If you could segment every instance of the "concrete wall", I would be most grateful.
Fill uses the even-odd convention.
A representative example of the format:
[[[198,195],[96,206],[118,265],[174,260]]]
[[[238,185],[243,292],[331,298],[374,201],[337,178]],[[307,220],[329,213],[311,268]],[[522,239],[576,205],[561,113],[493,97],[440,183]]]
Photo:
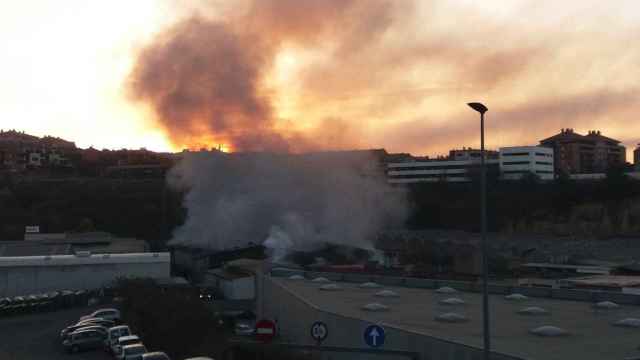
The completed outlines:
[[[60,290],[94,289],[106,285],[119,277],[139,277],[166,278],[170,277],[170,262],[168,254],[157,258],[153,261],[137,262],[133,259],[129,262],[101,263],[67,264],[63,265],[56,264],[55,257],[51,257],[50,264],[45,266],[36,263],[24,266],[0,266],[0,297],[24,295]]]
[[[321,310],[303,300],[271,280],[270,276],[264,276],[263,281],[262,299],[258,299],[262,304],[264,317],[277,322],[279,335],[278,342],[307,346],[316,345],[310,334],[310,328],[315,321],[323,321],[329,329],[329,337],[321,344],[324,346],[346,348],[354,350],[361,349],[367,351],[373,350],[365,344],[363,337],[364,329],[372,323],[359,319],[347,317]],[[477,360],[482,359],[482,350],[480,349],[396,328],[388,324],[379,324],[385,328],[386,338],[384,346],[377,350],[375,358],[384,359],[406,359],[413,358],[428,360],[455,359],[460,360]],[[346,359],[372,359],[372,353],[345,352],[335,351],[323,351],[323,359],[341,360]],[[520,358],[495,353],[491,355],[491,360],[516,360]],[[396,353],[385,353],[385,351],[393,351]]]

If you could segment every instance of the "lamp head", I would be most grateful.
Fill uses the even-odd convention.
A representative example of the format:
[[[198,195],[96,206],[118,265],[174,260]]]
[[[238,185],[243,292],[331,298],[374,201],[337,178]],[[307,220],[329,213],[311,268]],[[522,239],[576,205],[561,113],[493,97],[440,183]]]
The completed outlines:
[[[481,103],[477,102],[470,102],[472,103],[468,103],[467,105],[476,111],[482,114],[489,110],[488,109],[486,106]]]

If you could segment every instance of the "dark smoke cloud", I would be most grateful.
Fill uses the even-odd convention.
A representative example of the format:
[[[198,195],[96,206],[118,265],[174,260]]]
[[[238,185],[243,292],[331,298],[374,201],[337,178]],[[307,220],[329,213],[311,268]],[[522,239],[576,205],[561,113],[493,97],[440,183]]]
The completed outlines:
[[[227,21],[214,21],[201,16],[195,16],[182,21],[163,33],[151,44],[142,50],[130,78],[131,95],[134,99],[150,104],[158,120],[174,143],[193,147],[214,146],[218,143],[229,145],[236,151],[274,151],[307,150],[325,146],[322,142],[316,142],[315,137],[327,137],[319,133],[329,128],[326,123],[304,135],[292,128],[283,128],[278,126],[269,92],[263,86],[264,75],[271,69],[277,51],[286,44],[305,46],[323,46],[339,39],[338,52],[344,55],[356,51],[381,33],[390,23],[391,1],[366,1],[342,0],[317,1],[268,0],[250,2],[247,13]],[[337,124],[336,129],[342,128],[344,124]]]

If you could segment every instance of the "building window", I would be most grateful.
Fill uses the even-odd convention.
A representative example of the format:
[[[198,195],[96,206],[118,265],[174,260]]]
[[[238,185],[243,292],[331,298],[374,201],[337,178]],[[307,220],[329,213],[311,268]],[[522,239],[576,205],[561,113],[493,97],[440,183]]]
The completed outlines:
[[[536,160],[536,164],[541,165],[554,165],[551,162],[537,161]]]
[[[529,161],[512,161],[510,162],[503,162],[503,165],[515,165],[528,164],[531,162]]]
[[[527,152],[521,152],[519,153],[505,153],[501,155],[503,156],[527,156],[530,154]]]

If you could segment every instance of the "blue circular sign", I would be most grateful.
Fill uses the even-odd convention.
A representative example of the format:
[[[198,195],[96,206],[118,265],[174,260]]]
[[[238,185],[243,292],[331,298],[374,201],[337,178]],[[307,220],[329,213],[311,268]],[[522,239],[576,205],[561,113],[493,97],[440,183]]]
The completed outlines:
[[[319,321],[314,323],[313,324],[311,328],[311,336],[317,341],[323,341],[327,338],[328,334],[328,329],[326,324],[322,322]]]
[[[370,325],[365,329],[364,333],[364,337],[365,343],[369,346],[374,348],[379,347],[383,345],[385,341],[385,332],[383,328],[377,325]]]

